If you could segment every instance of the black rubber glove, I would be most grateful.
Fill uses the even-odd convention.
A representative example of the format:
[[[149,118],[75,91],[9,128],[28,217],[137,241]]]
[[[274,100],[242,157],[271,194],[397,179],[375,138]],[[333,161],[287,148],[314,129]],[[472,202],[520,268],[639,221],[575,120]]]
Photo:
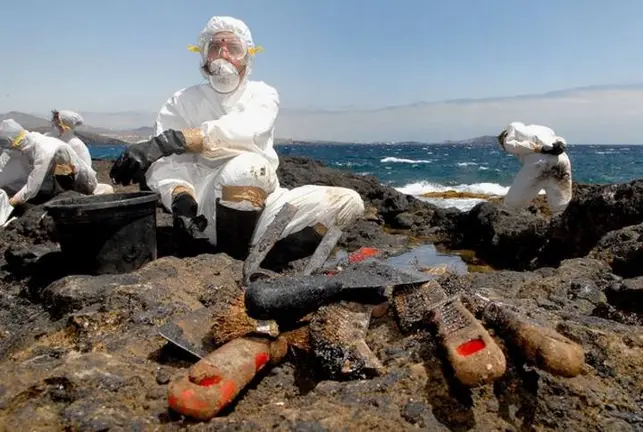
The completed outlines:
[[[505,130],[503,130],[497,137],[497,139],[500,145],[504,146],[504,141],[508,134],[509,133]]]
[[[171,209],[173,216],[173,224],[174,228],[189,235],[191,237],[195,239],[205,238],[205,236],[201,234],[206,228],[208,224],[207,218],[203,215],[197,215],[198,209],[198,204],[190,194],[186,193],[182,193],[175,197],[172,203]]]
[[[505,140],[508,134],[509,133],[505,130],[504,130],[496,137],[499,144],[504,151],[505,149]]]
[[[184,134],[180,131],[170,129],[145,142],[130,145],[119,157],[113,165],[110,171],[110,177],[114,184],[121,184],[126,186],[132,183],[142,183],[145,173],[151,164],[162,157],[186,152],[186,144]]]
[[[565,152],[565,146],[561,141],[558,141],[554,142],[551,149],[545,148],[541,149],[541,153],[545,154],[549,154],[557,156]]]

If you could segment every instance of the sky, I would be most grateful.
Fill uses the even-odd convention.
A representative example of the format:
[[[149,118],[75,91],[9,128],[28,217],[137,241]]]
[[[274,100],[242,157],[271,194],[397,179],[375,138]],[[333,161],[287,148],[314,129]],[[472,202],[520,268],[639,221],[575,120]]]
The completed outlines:
[[[198,69],[199,55],[187,51],[211,15],[228,15],[243,19],[252,31],[255,42],[266,49],[256,57],[252,78],[265,81],[278,89],[283,110],[366,110],[449,100],[494,98],[537,94],[581,87],[643,84],[643,56],[641,52],[643,4],[640,0],[605,1],[601,0],[454,0],[437,2],[422,0],[327,0],[323,1],[201,0],[112,0],[108,2],[23,0],[3,5],[3,24],[0,28],[3,58],[0,69],[0,112],[15,110],[43,114],[55,107],[87,112],[155,111],[178,89],[203,81]]]

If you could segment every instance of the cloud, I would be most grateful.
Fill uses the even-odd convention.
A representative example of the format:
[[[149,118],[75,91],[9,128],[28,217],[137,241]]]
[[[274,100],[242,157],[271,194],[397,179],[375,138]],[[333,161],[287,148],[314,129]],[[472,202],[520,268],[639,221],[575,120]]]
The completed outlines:
[[[551,127],[570,143],[583,144],[643,144],[643,85],[582,88],[552,92],[544,94],[473,100],[457,100],[416,104],[370,110],[318,111],[281,109],[277,122],[275,134],[277,138],[304,140],[321,140],[351,142],[406,141],[438,142],[446,140],[459,140],[484,135],[494,135],[512,121],[543,124]],[[87,125],[118,130],[134,129],[144,126],[153,126],[156,116],[155,112],[131,112],[99,113],[81,112]]]
[[[606,143],[617,144],[643,144],[643,86],[613,86],[575,89],[544,94],[474,100],[460,100],[417,104],[373,110],[351,111],[312,111],[300,112],[283,109],[277,122],[276,135],[282,138],[360,142],[412,140],[430,142],[461,139],[489,134],[496,134],[511,121],[518,121],[548,125],[571,143],[596,144]]]

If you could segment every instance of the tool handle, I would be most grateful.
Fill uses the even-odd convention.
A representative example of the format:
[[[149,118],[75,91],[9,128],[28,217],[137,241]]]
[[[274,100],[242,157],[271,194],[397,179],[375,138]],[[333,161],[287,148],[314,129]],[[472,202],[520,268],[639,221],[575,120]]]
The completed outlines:
[[[168,404],[171,409],[181,414],[201,420],[207,421],[214,417],[226,406],[235,399],[240,392],[250,383],[257,373],[269,363],[275,363],[283,359],[287,352],[287,342],[281,338],[274,341],[268,339],[252,338],[240,338],[229,342],[203,358],[190,368],[189,372],[170,382],[168,388]]]
[[[261,280],[251,283],[245,291],[245,304],[248,315],[253,318],[267,320],[287,317],[293,319],[302,317],[324,305],[329,303],[339,294],[342,289],[341,283],[334,281],[328,281],[326,276],[309,276],[300,279],[285,277],[272,280]]]
[[[480,323],[464,306],[458,298],[435,309],[433,313],[441,342],[446,351],[447,359],[453,369],[455,377],[465,386],[474,387],[495,380],[504,374],[506,369],[506,360],[502,351]]]
[[[584,351],[581,346],[552,329],[531,322],[525,318],[494,303],[489,305],[487,309],[501,324],[499,330],[504,333],[512,342],[518,346],[528,362],[553,374],[568,377],[575,377],[581,372],[584,362]]]

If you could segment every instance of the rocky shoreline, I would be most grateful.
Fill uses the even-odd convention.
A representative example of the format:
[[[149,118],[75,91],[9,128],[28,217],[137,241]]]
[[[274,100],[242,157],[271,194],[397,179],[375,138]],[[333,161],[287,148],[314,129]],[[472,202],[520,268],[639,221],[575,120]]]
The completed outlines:
[[[0,232],[0,251],[8,260],[0,271],[0,370],[6,378],[0,385],[0,422],[8,430],[252,430],[517,430],[643,430],[643,180],[613,185],[575,185],[574,199],[565,213],[552,221],[539,204],[517,213],[502,208],[497,200],[479,204],[468,212],[439,208],[379,184],[376,178],[339,172],[309,159],[284,157],[278,173],[283,186],[322,184],[351,187],[360,193],[368,205],[365,217],[344,234],[339,245],[349,251],[368,245],[394,253],[428,241],[443,249],[472,251],[470,263],[484,266],[485,272],[442,276],[441,283],[445,289],[473,289],[521,308],[530,318],[543,322],[584,347],[586,364],[580,376],[564,379],[529,365],[498,337],[507,358],[507,374],[494,383],[471,389],[458,387],[441,361],[433,336],[423,331],[409,335],[401,333],[390,311],[372,320],[366,342],[386,368],[386,374],[372,379],[342,382],[323,379],[311,357],[292,349],[286,362],[265,372],[226,412],[206,425],[183,419],[167,409],[167,384],[171,376],[191,364],[156,334],[159,324],[213,302],[240,282],[242,263],[221,254],[207,254],[182,245],[171,235],[169,215],[158,210],[159,259],[138,271],[127,275],[65,276],[59,262],[41,263],[38,272],[16,265],[37,245],[44,251],[56,246],[52,222],[37,205]],[[108,162],[97,162],[100,181],[107,181]]]

